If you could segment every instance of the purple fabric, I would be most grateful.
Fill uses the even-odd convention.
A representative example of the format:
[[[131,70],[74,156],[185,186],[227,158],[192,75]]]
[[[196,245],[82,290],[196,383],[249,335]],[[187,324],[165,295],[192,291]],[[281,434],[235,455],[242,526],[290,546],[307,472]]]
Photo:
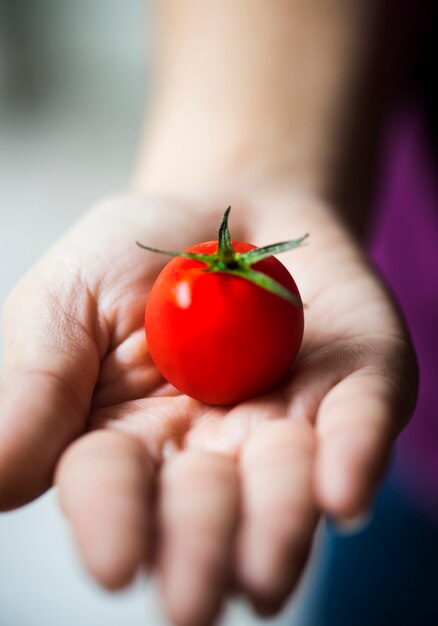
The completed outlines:
[[[438,184],[435,166],[429,149],[426,132],[419,109],[412,107],[396,116],[388,132],[383,153],[381,181],[377,198],[374,224],[370,234],[368,249],[372,258],[399,301],[410,329],[420,364],[420,392],[414,418],[399,438],[395,460],[395,475],[398,482],[433,515],[438,517],[438,233]]]

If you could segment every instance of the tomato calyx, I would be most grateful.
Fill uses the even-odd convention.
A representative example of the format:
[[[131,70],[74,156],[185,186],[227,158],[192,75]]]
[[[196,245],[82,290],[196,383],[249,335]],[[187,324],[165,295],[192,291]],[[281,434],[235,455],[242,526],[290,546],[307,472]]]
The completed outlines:
[[[225,212],[219,230],[217,251],[210,254],[205,254],[193,252],[163,250],[144,245],[136,241],[139,247],[145,250],[173,257],[179,257],[191,259],[206,264],[204,271],[212,273],[223,273],[237,276],[249,281],[266,290],[286,300],[295,306],[302,307],[301,301],[292,293],[277,281],[262,272],[254,270],[252,266],[258,262],[281,252],[299,247],[308,237],[308,233],[297,239],[277,243],[258,248],[254,248],[246,252],[237,252],[233,247],[228,226],[228,219],[231,209],[230,205]]]

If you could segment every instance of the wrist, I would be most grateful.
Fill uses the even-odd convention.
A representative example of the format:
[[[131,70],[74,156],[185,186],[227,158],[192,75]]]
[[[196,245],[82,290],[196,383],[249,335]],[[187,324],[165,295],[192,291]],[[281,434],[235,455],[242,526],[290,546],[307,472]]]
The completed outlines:
[[[220,195],[231,198],[258,188],[291,186],[322,200],[330,198],[344,144],[356,84],[361,74],[363,43],[367,30],[365,26],[366,3],[330,3],[330,19],[321,19],[322,8],[313,4],[275,2],[254,7],[250,1],[209,3],[208,7],[196,1],[181,4],[173,0],[167,0],[161,7],[161,28],[155,66],[156,82],[150,116],[141,145],[132,185],[139,192],[191,200]]]
[[[322,134],[312,146],[310,140],[306,143],[301,136],[294,139],[293,125],[287,120],[256,112],[252,115],[239,111],[230,116],[222,115],[215,119],[214,114],[193,106],[191,111],[173,110],[163,106],[158,113],[153,115],[144,135],[132,181],[135,190],[158,195],[169,194],[185,197],[202,196],[224,192],[237,193],[243,188],[255,188],[270,185],[293,185],[315,195],[323,195],[333,170],[336,157],[332,149],[329,153]]]

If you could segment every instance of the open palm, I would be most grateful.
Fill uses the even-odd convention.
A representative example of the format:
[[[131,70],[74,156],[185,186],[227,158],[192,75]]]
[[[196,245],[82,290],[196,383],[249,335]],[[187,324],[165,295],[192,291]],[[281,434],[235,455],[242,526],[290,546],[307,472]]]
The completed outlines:
[[[328,210],[287,193],[247,201],[236,207],[230,224],[233,237],[261,245],[310,233],[310,244],[281,257],[295,278],[305,303],[306,328],[302,347],[291,381],[267,395],[228,408],[207,406],[181,394],[163,380],[148,355],[143,326],[144,304],[163,259],[138,250],[133,241],[139,239],[156,247],[179,249],[214,237],[223,205],[212,212],[140,198],[122,198],[103,203],[90,212],[30,271],[10,297],[5,310],[5,364],[0,391],[0,509],[15,507],[37,496],[51,485],[55,472],[63,508],[70,519],[81,552],[90,571],[109,589],[125,585],[141,565],[148,562],[158,569],[168,614],[180,624],[206,623],[217,611],[228,585],[246,592],[261,610],[275,610],[293,588],[307,556],[319,511],[340,517],[352,517],[365,510],[384,468],[392,441],[412,411],[416,390],[416,367],[409,341],[391,300],[354,243]]]

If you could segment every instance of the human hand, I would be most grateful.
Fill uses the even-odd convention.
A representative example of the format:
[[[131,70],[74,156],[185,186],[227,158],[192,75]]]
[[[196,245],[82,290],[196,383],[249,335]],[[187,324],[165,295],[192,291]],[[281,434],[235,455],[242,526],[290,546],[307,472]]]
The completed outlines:
[[[5,363],[0,392],[0,508],[18,506],[42,493],[51,483],[55,467],[61,503],[70,520],[86,566],[101,583],[112,589],[125,585],[144,561],[157,564],[164,601],[171,619],[183,624],[207,623],[219,607],[229,581],[247,593],[261,610],[277,608],[289,593],[302,570],[320,509],[336,517],[352,517],[365,509],[384,467],[392,440],[410,414],[415,397],[415,361],[405,333],[388,296],[345,231],[325,208],[284,193],[250,199],[235,209],[230,227],[234,236],[260,245],[310,232],[312,237],[307,247],[282,256],[282,261],[291,269],[307,306],[305,337],[293,377],[283,388],[232,408],[208,407],[180,394],[165,383],[149,359],[142,326],[145,297],[163,261],[141,251],[132,244],[137,238],[158,247],[179,248],[214,237],[222,205],[216,216],[180,206],[137,199],[116,200],[99,207],[82,220],[22,281],[8,302],[5,313]]]

